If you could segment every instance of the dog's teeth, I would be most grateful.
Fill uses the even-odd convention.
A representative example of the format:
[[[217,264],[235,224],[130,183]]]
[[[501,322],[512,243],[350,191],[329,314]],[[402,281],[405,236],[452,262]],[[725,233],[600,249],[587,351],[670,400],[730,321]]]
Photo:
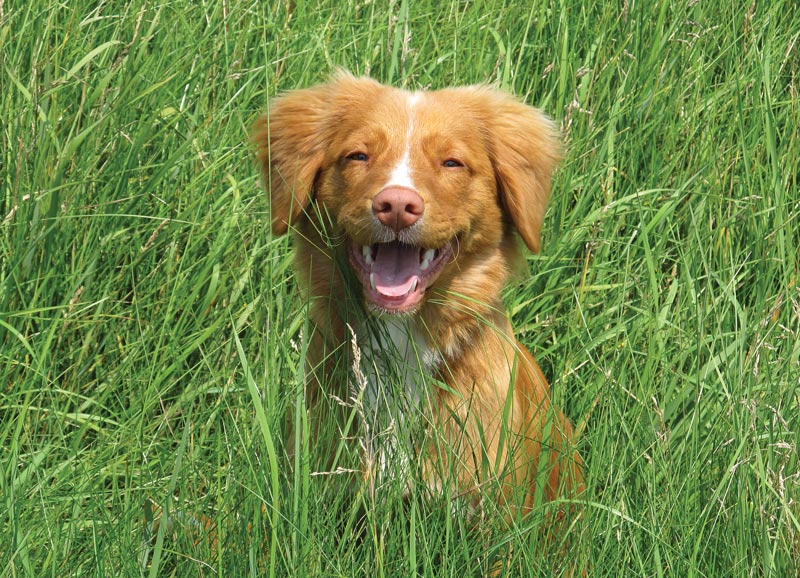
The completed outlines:
[[[418,278],[415,278],[412,284],[411,288],[409,292],[412,293],[417,289],[418,282]]]
[[[371,246],[365,245],[362,248],[362,254],[366,263],[371,266],[373,263],[373,258]]]
[[[376,286],[374,277],[374,273],[371,273],[369,277],[370,285],[372,290],[376,290]]]
[[[435,257],[436,249],[429,249],[424,252],[421,264],[420,265],[421,270],[426,270],[430,265],[432,261]]]

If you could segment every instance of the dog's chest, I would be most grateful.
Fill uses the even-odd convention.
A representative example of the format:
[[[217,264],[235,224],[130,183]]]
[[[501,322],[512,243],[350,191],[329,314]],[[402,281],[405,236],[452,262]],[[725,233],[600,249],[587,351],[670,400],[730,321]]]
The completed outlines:
[[[427,344],[416,322],[412,319],[390,319],[369,320],[363,325],[357,335],[360,358],[361,375],[353,380],[351,395],[361,399],[367,416],[388,411],[398,417],[418,408],[425,388],[425,377],[431,375],[439,365],[441,358],[434,349]]]
[[[393,476],[402,475],[411,457],[414,432],[417,428],[426,394],[426,380],[436,372],[442,358],[435,349],[428,345],[414,318],[402,319],[384,319],[371,319],[359,328],[357,335],[360,358],[360,372],[353,376],[351,384],[351,397],[360,400],[364,423],[363,443],[381,473],[391,471]]]

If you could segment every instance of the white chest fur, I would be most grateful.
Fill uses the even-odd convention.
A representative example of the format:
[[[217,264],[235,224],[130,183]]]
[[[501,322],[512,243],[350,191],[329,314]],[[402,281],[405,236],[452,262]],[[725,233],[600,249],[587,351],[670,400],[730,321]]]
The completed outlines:
[[[356,374],[351,382],[351,398],[358,400],[364,422],[363,427],[362,443],[369,459],[373,462],[380,479],[384,479],[389,475],[394,478],[404,478],[413,448],[412,435],[417,426],[422,404],[426,398],[426,376],[430,377],[441,363],[441,357],[436,350],[428,345],[423,334],[414,318],[389,318],[385,319],[371,319],[360,326],[357,332],[357,343],[360,355],[360,375]]]

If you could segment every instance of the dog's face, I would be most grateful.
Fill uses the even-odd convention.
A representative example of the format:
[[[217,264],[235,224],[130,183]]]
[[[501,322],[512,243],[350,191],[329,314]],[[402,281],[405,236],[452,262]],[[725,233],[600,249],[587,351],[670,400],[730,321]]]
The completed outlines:
[[[342,241],[351,268],[361,283],[365,302],[373,310],[385,313],[412,313],[421,307],[427,291],[442,277],[452,276],[459,260],[478,253],[496,251],[513,225],[531,250],[538,251],[540,227],[550,189],[550,176],[560,156],[554,127],[544,115],[505,94],[480,86],[414,93],[384,86],[368,79],[340,75],[329,83],[289,93],[274,100],[255,137],[270,188],[273,232],[280,235],[301,218],[318,222],[323,214],[335,229],[331,236]]]

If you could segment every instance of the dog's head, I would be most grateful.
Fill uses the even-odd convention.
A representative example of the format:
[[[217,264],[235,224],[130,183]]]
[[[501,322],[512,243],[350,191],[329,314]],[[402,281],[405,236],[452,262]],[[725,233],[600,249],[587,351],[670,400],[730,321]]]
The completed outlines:
[[[531,250],[538,251],[541,225],[549,195],[551,174],[560,157],[560,148],[555,127],[543,113],[502,92],[485,87],[466,87],[427,92],[411,92],[385,86],[372,80],[340,74],[325,84],[290,92],[273,100],[268,115],[259,121],[254,137],[271,196],[272,232],[279,235],[303,219],[316,220],[324,213],[336,229],[336,238],[344,238],[350,266],[361,283],[367,306],[380,312],[406,313],[418,310],[427,291],[460,257],[497,249],[514,227]]]

